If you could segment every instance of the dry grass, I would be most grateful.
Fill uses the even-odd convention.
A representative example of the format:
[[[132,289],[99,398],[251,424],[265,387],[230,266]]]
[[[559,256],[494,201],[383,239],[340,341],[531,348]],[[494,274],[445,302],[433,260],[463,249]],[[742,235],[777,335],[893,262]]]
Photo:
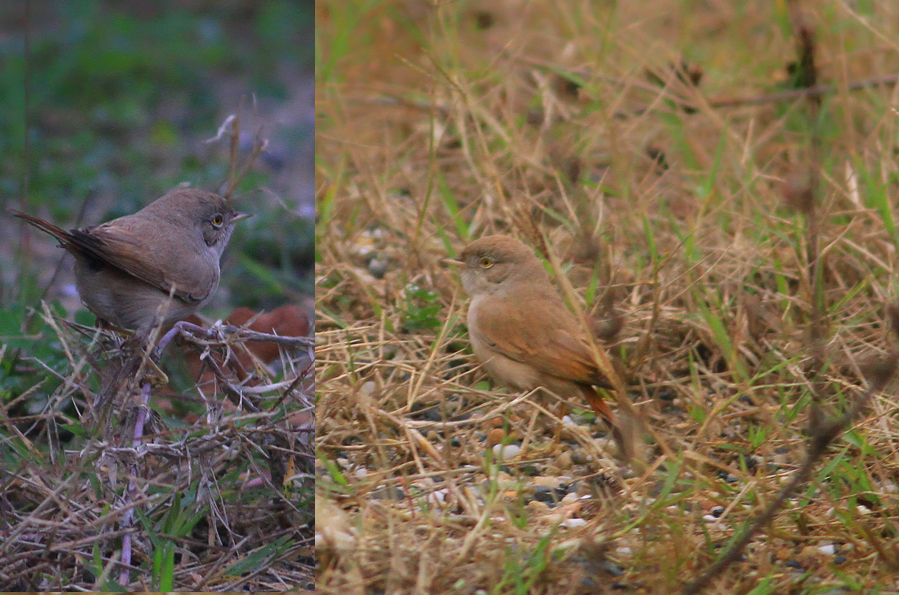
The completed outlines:
[[[59,337],[71,355],[71,370],[39,415],[4,420],[4,429],[13,435],[4,438],[3,526],[1,581],[12,590],[98,590],[128,584],[141,590],[184,590],[188,586],[217,592],[244,589],[271,591],[305,587],[311,581],[308,560],[311,498],[308,479],[312,425],[302,412],[312,410],[311,383],[303,379],[312,363],[311,342],[223,328],[218,336],[185,339],[187,346],[222,364],[210,380],[197,386],[194,397],[156,388],[153,393],[167,402],[200,400],[208,410],[201,423],[168,426],[157,413],[151,413],[141,441],[133,439],[140,390],[132,377],[105,405],[92,405],[94,376],[110,377],[124,349],[118,336],[101,332],[89,346],[78,338],[85,329],[75,332],[56,321]],[[238,381],[234,362],[222,363],[226,352],[248,353],[245,345],[262,337],[281,341],[283,374],[258,361],[249,378]],[[121,537],[131,533],[131,578],[120,579]],[[238,395],[239,406],[222,405],[224,395]],[[80,412],[77,417],[66,413],[72,402]],[[37,386],[16,401],[26,399],[42,388]],[[127,521],[131,509],[138,520],[133,524]]]
[[[874,7],[827,1],[810,6],[652,1],[605,6],[584,2],[505,2],[441,3],[320,4],[318,81],[317,454],[318,589],[325,593],[499,593],[676,592],[703,574],[752,520],[763,514],[807,459],[811,472],[734,564],[712,576],[710,593],[802,593],[891,589],[899,561],[894,383],[865,403],[867,363],[894,362],[887,304],[895,301],[897,231],[890,199],[896,194],[897,87],[854,84],[899,69],[899,10],[886,2]],[[509,233],[545,249],[559,287],[573,287],[571,306],[600,324],[621,317],[625,326],[605,345],[621,368],[631,402],[643,420],[641,463],[622,466],[601,426],[584,411],[554,445],[555,405],[490,387],[471,356],[464,325],[465,300],[454,272],[442,263],[471,239],[492,232]],[[857,422],[809,460],[810,447],[853,402],[865,405]],[[498,464],[493,457],[497,441],[522,446],[518,457]],[[559,503],[540,501],[546,485],[558,489]],[[816,85],[821,94],[804,95],[793,89]],[[889,379],[891,367],[871,377],[877,384]],[[791,86],[788,62],[801,64]]]
[[[224,327],[211,337],[185,338],[184,357],[191,348],[218,362],[213,377],[186,394],[155,388],[152,394],[168,403],[199,401],[207,410],[199,423],[166,424],[158,413],[151,413],[140,440],[132,438],[139,408],[137,376],[132,376],[104,405],[95,400],[98,376],[102,386],[125,360],[121,337],[100,331],[89,345],[81,339],[87,329],[52,321],[70,357],[70,370],[39,414],[4,419],[3,540],[0,550],[0,581],[11,590],[109,590],[127,584],[140,590],[184,590],[188,587],[211,591],[304,589],[311,581],[309,558],[311,422],[304,412],[312,410],[311,383],[306,372],[312,365],[311,342],[305,338],[287,339]],[[248,353],[246,345],[263,337],[282,343],[281,372],[259,362],[241,382],[235,361],[225,362],[225,352]],[[131,571],[121,577],[122,536],[130,533]],[[8,411],[41,390],[40,384],[9,404]],[[225,395],[235,398],[238,406],[223,405]],[[67,413],[74,404],[78,416]]]

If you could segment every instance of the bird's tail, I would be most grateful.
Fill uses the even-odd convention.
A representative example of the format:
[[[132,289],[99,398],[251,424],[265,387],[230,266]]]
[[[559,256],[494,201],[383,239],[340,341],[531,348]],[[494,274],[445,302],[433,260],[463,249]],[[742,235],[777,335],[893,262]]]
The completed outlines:
[[[47,221],[23,212],[12,210],[13,216],[23,219],[31,225],[51,235],[55,238],[64,246],[71,244],[71,233]]]
[[[611,409],[606,401],[602,396],[598,394],[594,387],[589,385],[581,385],[582,394],[590,405],[596,415],[603,420],[611,432],[613,438],[618,446],[621,456],[627,461],[632,460],[635,450],[632,437],[632,432],[628,432],[624,431],[620,423],[616,419]]]

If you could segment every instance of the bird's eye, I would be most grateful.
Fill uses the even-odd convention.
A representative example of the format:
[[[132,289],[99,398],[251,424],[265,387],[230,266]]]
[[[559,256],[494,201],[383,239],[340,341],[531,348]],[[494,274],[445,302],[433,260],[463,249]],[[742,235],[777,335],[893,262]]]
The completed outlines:
[[[495,261],[493,258],[486,256],[479,258],[479,266],[485,269],[492,267],[494,265]]]
[[[217,214],[212,217],[211,222],[213,226],[218,227],[222,225],[224,221],[223,217],[221,214]]]

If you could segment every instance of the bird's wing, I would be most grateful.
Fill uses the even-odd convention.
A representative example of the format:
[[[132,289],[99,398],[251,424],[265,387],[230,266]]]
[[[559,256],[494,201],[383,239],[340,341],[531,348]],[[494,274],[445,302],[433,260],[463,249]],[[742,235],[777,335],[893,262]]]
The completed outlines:
[[[179,256],[172,245],[149,245],[147,231],[127,225],[108,226],[104,224],[82,230],[72,230],[72,242],[92,256],[131,275],[168,294],[174,288],[174,295],[185,302],[196,303],[207,298],[218,282],[217,270],[213,271],[198,260],[200,255],[191,254],[185,257],[183,246]],[[176,265],[166,269],[148,260],[145,255],[152,249],[157,257],[152,260]]]
[[[611,386],[596,365],[590,346],[584,337],[582,327],[556,296],[552,299],[514,300],[494,296],[487,308],[479,307],[477,311],[478,335],[496,351],[508,358],[533,367],[546,374],[577,382],[591,384],[607,388]]]

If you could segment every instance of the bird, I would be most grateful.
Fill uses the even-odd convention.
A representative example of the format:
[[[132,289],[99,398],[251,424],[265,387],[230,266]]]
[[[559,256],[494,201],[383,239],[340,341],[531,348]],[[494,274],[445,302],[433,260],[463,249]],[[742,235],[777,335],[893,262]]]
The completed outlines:
[[[470,242],[462,251],[457,263],[462,266],[461,279],[464,290],[471,299],[467,315],[468,332],[473,352],[487,373],[496,383],[517,391],[544,389],[564,398],[574,395],[583,397],[595,413],[607,423],[621,447],[623,440],[611,408],[595,388],[612,388],[612,384],[597,366],[584,326],[566,306],[540,261],[529,247],[518,239],[504,235],[489,235]]]
[[[147,335],[154,325],[168,327],[190,315],[210,299],[218,285],[220,276],[220,259],[234,229],[234,223],[251,215],[236,211],[222,196],[203,190],[178,187],[137,212],[95,226],[66,230],[38,217],[17,211],[12,214],[52,236],[75,257],[74,274],[79,296],[87,308],[100,319],[116,327]]]

